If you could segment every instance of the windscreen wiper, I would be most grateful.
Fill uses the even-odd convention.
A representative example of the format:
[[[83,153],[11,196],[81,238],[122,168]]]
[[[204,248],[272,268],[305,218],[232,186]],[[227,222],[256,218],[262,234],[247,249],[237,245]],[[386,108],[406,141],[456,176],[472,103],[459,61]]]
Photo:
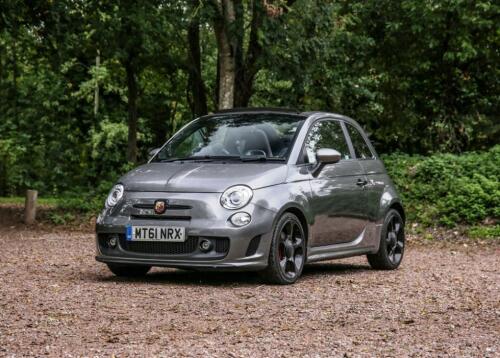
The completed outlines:
[[[283,158],[275,158],[271,157],[271,158],[263,156],[238,156],[234,155],[220,156],[216,156],[206,155],[204,156],[194,156],[175,158],[162,160],[161,162],[178,162],[187,161],[204,162],[208,162],[216,160],[233,160],[245,162],[249,162],[258,161],[262,162],[269,161],[282,162],[286,160]]]
[[[268,161],[282,162],[286,160],[283,158],[270,157],[260,156],[241,156],[240,159],[245,162],[254,161],[259,161],[263,162]]]
[[[215,156],[206,155],[202,156],[194,156],[175,158],[162,160],[161,162],[168,162],[187,161],[201,161],[206,162],[204,161],[223,160],[240,160],[240,156]]]

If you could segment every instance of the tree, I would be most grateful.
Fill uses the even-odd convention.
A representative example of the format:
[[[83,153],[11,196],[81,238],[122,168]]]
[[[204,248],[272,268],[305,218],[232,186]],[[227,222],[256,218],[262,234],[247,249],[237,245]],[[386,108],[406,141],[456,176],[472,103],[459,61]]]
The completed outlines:
[[[149,149],[160,145],[187,121],[216,109],[237,106],[282,106],[308,110],[326,110],[346,114],[358,120],[370,132],[380,154],[397,150],[424,154],[436,151],[482,150],[498,142],[500,102],[500,39],[497,23],[500,5],[487,0],[470,1],[454,0],[356,0],[348,1],[326,0],[200,0],[131,2],[126,0],[49,1],[31,2],[13,0],[3,3],[0,19],[0,195],[20,193],[28,186],[38,188],[42,194],[95,189],[96,181],[106,188],[128,167],[127,158],[133,162],[145,161]],[[100,65],[96,67],[96,54],[100,52]],[[97,116],[95,112],[95,98],[99,99]]]
[[[200,34],[200,9],[201,5],[200,0],[191,0],[189,4],[190,5],[191,19],[190,19],[187,31],[188,55],[188,59],[187,63],[189,76],[189,87],[191,95],[187,97],[193,114],[196,117],[207,114],[207,100],[206,91],[203,79],[201,67]]]
[[[117,0],[107,2],[99,8],[103,14],[96,26],[97,30],[94,35],[95,40],[98,44],[104,57],[117,59],[125,71],[127,94],[128,131],[127,158],[128,162],[137,163],[138,153],[137,137],[139,116],[138,109],[140,98],[142,92],[140,80],[141,73],[149,66],[175,68],[179,62],[178,58],[170,53],[169,49],[174,47],[169,35],[182,19],[181,6],[165,1],[131,2],[124,0]]]
[[[248,3],[238,0],[209,0],[212,11],[211,16],[218,50],[217,89],[218,108],[223,109],[247,106],[252,95],[254,79],[261,66],[259,60],[264,51],[263,43],[265,34],[264,25],[265,20],[279,18],[295,0],[278,1],[276,6],[265,0],[254,0]],[[246,34],[245,25],[246,17],[250,17],[250,33]],[[248,35],[248,45],[245,50],[245,39]]]

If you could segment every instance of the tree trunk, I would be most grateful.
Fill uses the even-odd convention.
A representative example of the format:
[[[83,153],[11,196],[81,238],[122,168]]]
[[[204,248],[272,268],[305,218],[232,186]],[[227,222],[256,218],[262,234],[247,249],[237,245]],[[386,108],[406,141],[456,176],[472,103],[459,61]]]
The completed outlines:
[[[127,158],[128,162],[137,163],[137,124],[138,120],[137,109],[137,103],[138,91],[137,80],[135,70],[132,64],[132,60],[129,58],[125,65],[126,75],[127,79],[128,99],[128,135]]]
[[[207,103],[206,92],[202,76],[201,69],[200,33],[199,15],[195,14],[189,24],[188,31],[189,77],[189,85],[192,98],[187,97],[191,107],[192,114],[196,117],[207,114]],[[199,0],[193,0],[193,8],[199,7]]]
[[[12,63],[13,85],[12,89],[13,97],[13,112],[15,117],[17,117],[18,105],[18,60],[17,55],[18,31],[16,26],[12,34],[13,39],[12,44]]]
[[[235,54],[237,46],[237,38],[231,30],[234,24],[236,18],[235,9],[235,3],[239,3],[241,0],[214,0],[218,14],[214,20],[214,27],[218,50],[218,68],[219,72],[218,93],[218,109],[228,109],[233,108],[234,104],[235,79],[236,75],[236,58]]]
[[[218,109],[226,109],[233,108],[234,102],[235,69],[236,69],[234,57],[226,34],[220,35],[219,46],[219,55],[218,53],[219,61],[219,96]]]
[[[215,85],[214,102],[216,108],[218,108],[219,98],[219,92],[220,74],[220,68],[219,57],[217,57],[216,77]]]
[[[247,50],[244,57],[243,47],[245,34],[244,22],[245,18],[243,0],[211,0],[211,4],[215,11],[214,28],[218,50],[217,85],[218,105],[219,109],[248,106],[249,101],[253,93],[253,86],[255,77],[261,67],[259,60],[264,50],[258,38],[266,16],[279,19],[296,0],[286,0],[286,7],[281,4],[275,5],[265,0],[255,0],[251,1],[252,12],[250,33]]]
[[[235,96],[235,107],[247,107],[250,99],[253,93],[253,85],[255,77],[260,68],[259,62],[258,61],[263,51],[262,47],[258,39],[258,32],[262,26],[265,14],[265,10],[262,1],[253,1],[252,10],[251,28],[249,38],[248,46],[244,60],[239,61],[240,65],[237,69]],[[239,51],[243,54],[243,48]]]
[[[96,80],[94,91],[94,117],[97,117],[99,105],[99,85],[97,77]],[[99,48],[97,51],[95,63],[96,69],[97,72],[99,70],[100,62],[100,53]]]

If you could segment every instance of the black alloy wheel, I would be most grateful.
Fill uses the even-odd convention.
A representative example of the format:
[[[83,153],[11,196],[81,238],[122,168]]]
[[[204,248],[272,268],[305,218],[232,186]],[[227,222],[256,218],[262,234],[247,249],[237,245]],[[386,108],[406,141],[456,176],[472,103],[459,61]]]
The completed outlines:
[[[272,283],[283,284],[290,284],[295,282],[301,275],[306,259],[306,237],[301,223],[295,215],[291,213],[285,213],[277,222],[273,235],[269,257],[269,263],[267,268],[264,272],[265,277]]]
[[[391,209],[386,215],[382,229],[379,249],[377,253],[367,255],[370,265],[376,269],[389,270],[396,269],[401,263],[404,255],[405,243],[404,222],[398,211]]]

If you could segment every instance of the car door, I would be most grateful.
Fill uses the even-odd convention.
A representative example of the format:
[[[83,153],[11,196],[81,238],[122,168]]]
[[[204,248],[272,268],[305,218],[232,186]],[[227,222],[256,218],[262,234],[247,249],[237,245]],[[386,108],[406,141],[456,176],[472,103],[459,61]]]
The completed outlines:
[[[366,204],[364,208],[368,217],[371,221],[376,221],[378,218],[381,199],[386,184],[387,178],[386,172],[383,163],[377,156],[374,150],[369,144],[367,137],[363,135],[361,129],[349,123],[344,123],[351,141],[355,156],[362,167],[367,179],[367,183],[364,187],[366,198]]]
[[[326,165],[317,176],[310,179],[311,191],[311,206],[314,217],[314,222],[312,226],[311,246],[322,246],[350,242],[356,239],[363,231],[367,223],[367,219],[362,207],[365,203],[363,186],[358,183],[367,182],[363,169],[357,160],[353,159],[352,147],[350,148],[346,139],[346,133],[341,122],[333,119],[322,119],[313,124],[306,138],[304,147],[306,160],[314,165],[316,161],[315,154],[318,149],[323,148],[335,149],[341,153],[342,158],[338,163]]]

